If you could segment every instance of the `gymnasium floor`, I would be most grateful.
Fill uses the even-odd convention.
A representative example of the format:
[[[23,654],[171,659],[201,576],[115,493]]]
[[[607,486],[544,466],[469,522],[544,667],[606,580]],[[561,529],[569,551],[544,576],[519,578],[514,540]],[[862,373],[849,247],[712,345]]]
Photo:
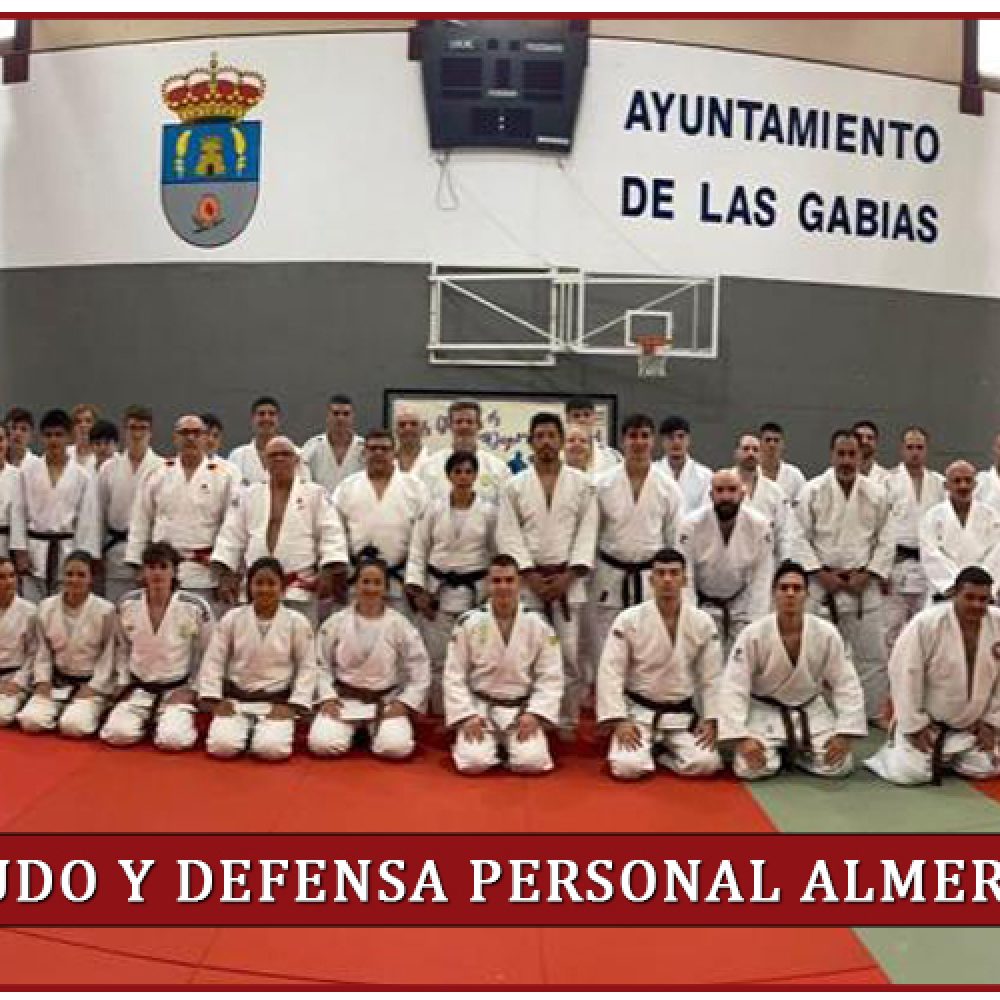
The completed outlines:
[[[319,761],[300,753],[285,764],[210,761],[202,751],[171,757],[144,746],[117,751],[98,744],[4,731],[0,733],[0,829],[5,832],[355,832],[360,831],[615,832],[1000,832],[1000,789],[947,779],[942,789],[895,789],[861,772],[842,784],[791,774],[751,788],[728,778],[687,783],[666,774],[637,785],[615,784],[605,776],[598,746],[585,740],[560,753],[557,772],[541,779],[500,774],[464,779],[453,774],[442,737],[424,733],[428,745],[409,763],[390,764],[357,752],[343,761]],[[1000,978],[997,929],[542,929],[525,927],[506,929],[207,929],[200,928],[34,929],[0,928],[0,981],[16,984],[282,985],[304,982],[333,986],[459,984],[488,986],[698,984],[735,987],[754,984],[788,987],[932,983],[996,983]]]

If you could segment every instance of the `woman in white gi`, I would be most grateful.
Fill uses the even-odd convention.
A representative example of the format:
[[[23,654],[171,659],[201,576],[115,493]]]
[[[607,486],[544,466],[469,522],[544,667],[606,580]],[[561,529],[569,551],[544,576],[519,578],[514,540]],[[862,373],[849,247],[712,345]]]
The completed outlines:
[[[82,737],[92,735],[97,731],[101,715],[109,697],[114,693],[116,624],[114,606],[108,601],[93,594],[93,559],[86,551],[75,551],[68,555],[63,565],[61,593],[43,600],[38,608],[38,644],[33,671],[34,686],[32,695],[16,717],[23,730],[35,732],[58,728],[66,735]]]
[[[887,744],[865,762],[867,767],[886,780],[899,785],[939,784],[946,769],[966,778],[983,779],[1000,776],[1000,610],[990,606],[994,580],[984,568],[972,565],[958,572],[952,599],[921,612],[907,624],[892,651],[888,669],[895,719]]]
[[[251,603],[229,611],[215,627],[195,683],[198,693],[214,714],[205,746],[209,754],[226,759],[240,755],[249,744],[250,753],[269,760],[286,759],[292,752],[296,716],[310,710],[316,682],[315,652],[312,628],[305,616],[282,605],[284,573],[280,562],[270,556],[256,560],[247,573],[247,586]]]
[[[33,658],[37,647],[37,610],[35,606],[17,595],[17,576],[13,557],[0,555],[0,726],[9,726],[27,698],[31,683]]]
[[[867,733],[863,693],[857,672],[847,657],[843,641],[834,625],[804,611],[808,597],[808,577],[802,565],[786,561],[776,571],[773,589],[776,611],[747,626],[738,638],[724,671],[720,699],[718,739],[735,742],[733,768],[737,776],[750,780],[775,775],[785,763],[824,777],[845,777],[853,768],[850,741]]]
[[[423,712],[430,684],[430,667],[427,652],[416,628],[399,613],[387,605],[388,571],[384,560],[362,559],[358,566],[355,600],[346,608],[332,615],[320,628],[317,643],[319,678],[316,700],[320,705],[308,737],[309,750],[320,756],[340,756],[350,749],[356,732],[364,726],[370,735],[372,752],[381,757],[403,760],[416,748],[410,714]]]
[[[445,470],[451,485],[450,496],[435,496],[414,529],[406,572],[406,591],[419,612],[418,624],[430,658],[431,670],[430,707],[435,714],[442,712],[441,676],[451,634],[459,615],[480,603],[484,595],[484,581],[494,552],[497,509],[494,503],[478,496],[474,488],[480,467],[475,452],[455,451],[446,459]]]
[[[194,720],[197,710],[193,681],[210,637],[213,618],[209,605],[201,597],[178,590],[177,572],[182,557],[168,542],[148,544],[142,556],[143,589],[131,591],[122,598],[118,611],[118,682],[124,691],[102,728],[100,738],[115,746],[128,746],[139,742],[155,718],[154,745],[165,750],[189,750],[198,739]]]

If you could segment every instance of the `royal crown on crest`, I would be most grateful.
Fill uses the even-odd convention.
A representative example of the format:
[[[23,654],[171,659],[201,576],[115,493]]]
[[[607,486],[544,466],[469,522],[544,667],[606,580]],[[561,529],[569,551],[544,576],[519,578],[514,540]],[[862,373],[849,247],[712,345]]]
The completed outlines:
[[[257,72],[241,70],[231,66],[219,67],[217,53],[212,53],[209,68],[196,68],[185,74],[168,77],[161,86],[162,98],[167,107],[185,123],[208,121],[239,121],[264,98],[266,87],[265,78]]]

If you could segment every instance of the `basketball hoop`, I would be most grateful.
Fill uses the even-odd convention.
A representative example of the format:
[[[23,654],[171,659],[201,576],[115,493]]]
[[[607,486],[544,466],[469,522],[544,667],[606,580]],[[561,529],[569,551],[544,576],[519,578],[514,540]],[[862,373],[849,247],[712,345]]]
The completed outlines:
[[[661,334],[651,334],[649,335],[634,335],[634,340],[639,348],[637,371],[638,377],[643,378],[665,377],[666,373],[668,351],[672,343],[672,338]]]

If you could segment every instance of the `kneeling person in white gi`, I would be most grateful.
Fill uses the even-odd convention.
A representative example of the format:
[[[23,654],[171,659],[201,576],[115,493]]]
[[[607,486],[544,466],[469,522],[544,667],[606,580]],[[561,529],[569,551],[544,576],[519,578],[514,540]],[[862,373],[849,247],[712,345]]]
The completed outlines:
[[[37,645],[37,607],[17,594],[17,575],[13,556],[0,556],[0,726],[9,726],[26,700],[31,683],[33,661]]]
[[[800,564],[785,562],[776,571],[773,590],[776,611],[747,627],[738,638],[724,671],[720,696],[719,739],[736,742],[732,768],[738,777],[751,780],[776,775],[784,762],[823,777],[845,777],[853,768],[849,739],[867,734],[863,691],[856,671],[846,655],[843,641],[833,625],[805,611],[808,594],[808,576]]]
[[[38,609],[38,647],[34,662],[34,689],[32,695],[16,717],[22,729],[35,732],[59,728],[66,736],[90,736],[96,732],[106,700],[112,695],[114,684],[116,622],[114,605],[92,593],[94,560],[87,552],[75,551],[64,562],[62,592],[42,601]]]
[[[685,559],[677,550],[663,549],[654,555],[650,579],[655,599],[625,610],[615,619],[606,641],[597,674],[597,722],[614,726],[607,759],[613,776],[622,779],[638,778],[654,772],[654,745],[659,744],[664,751],[659,760],[666,767],[682,776],[708,775],[721,769],[722,762],[715,747],[719,684],[721,677],[722,657],[718,631],[711,616],[682,598],[685,581]]]
[[[101,728],[100,738],[114,746],[129,746],[139,742],[155,718],[154,745],[165,750],[187,750],[194,746],[198,736],[194,720],[198,710],[192,682],[210,638],[214,618],[207,602],[196,595],[179,591],[177,575],[181,556],[168,542],[148,544],[142,555],[142,577],[145,589],[131,591],[122,598],[118,611],[118,681],[124,692]]]
[[[279,561],[266,556],[249,567],[247,582],[251,603],[228,612],[215,628],[196,681],[198,693],[211,707],[214,717],[208,733],[206,749],[210,755],[227,758],[239,756],[249,743],[251,753],[264,759],[281,760],[291,756],[296,715],[310,710],[317,675],[312,627],[305,616],[282,605],[284,571]]]
[[[358,565],[354,600],[349,607],[332,615],[322,626],[317,641],[319,672],[316,701],[321,706],[309,732],[309,749],[320,756],[339,756],[350,750],[356,730],[366,726],[371,738],[371,750],[378,756],[399,760],[410,756],[416,746],[410,714],[424,711],[430,686],[430,660],[418,631],[402,614],[387,605],[389,579],[387,563],[378,559],[362,559]]]
[[[990,605],[995,580],[985,569],[975,566],[963,569],[956,578],[953,598],[919,613],[903,630],[890,657],[889,674],[895,721],[887,742],[865,765],[885,780],[901,785],[939,784],[945,769],[974,780],[1000,776],[1000,611]]]
[[[544,726],[557,724],[564,685],[563,662],[558,640],[551,626],[537,613],[526,610],[519,605],[520,576],[516,559],[502,554],[492,559],[488,577],[489,606],[473,610],[462,616],[454,630],[443,673],[446,725],[457,730],[452,754],[457,770],[464,773],[483,773],[498,764],[500,747],[506,753],[511,771],[540,774],[553,768]]]

